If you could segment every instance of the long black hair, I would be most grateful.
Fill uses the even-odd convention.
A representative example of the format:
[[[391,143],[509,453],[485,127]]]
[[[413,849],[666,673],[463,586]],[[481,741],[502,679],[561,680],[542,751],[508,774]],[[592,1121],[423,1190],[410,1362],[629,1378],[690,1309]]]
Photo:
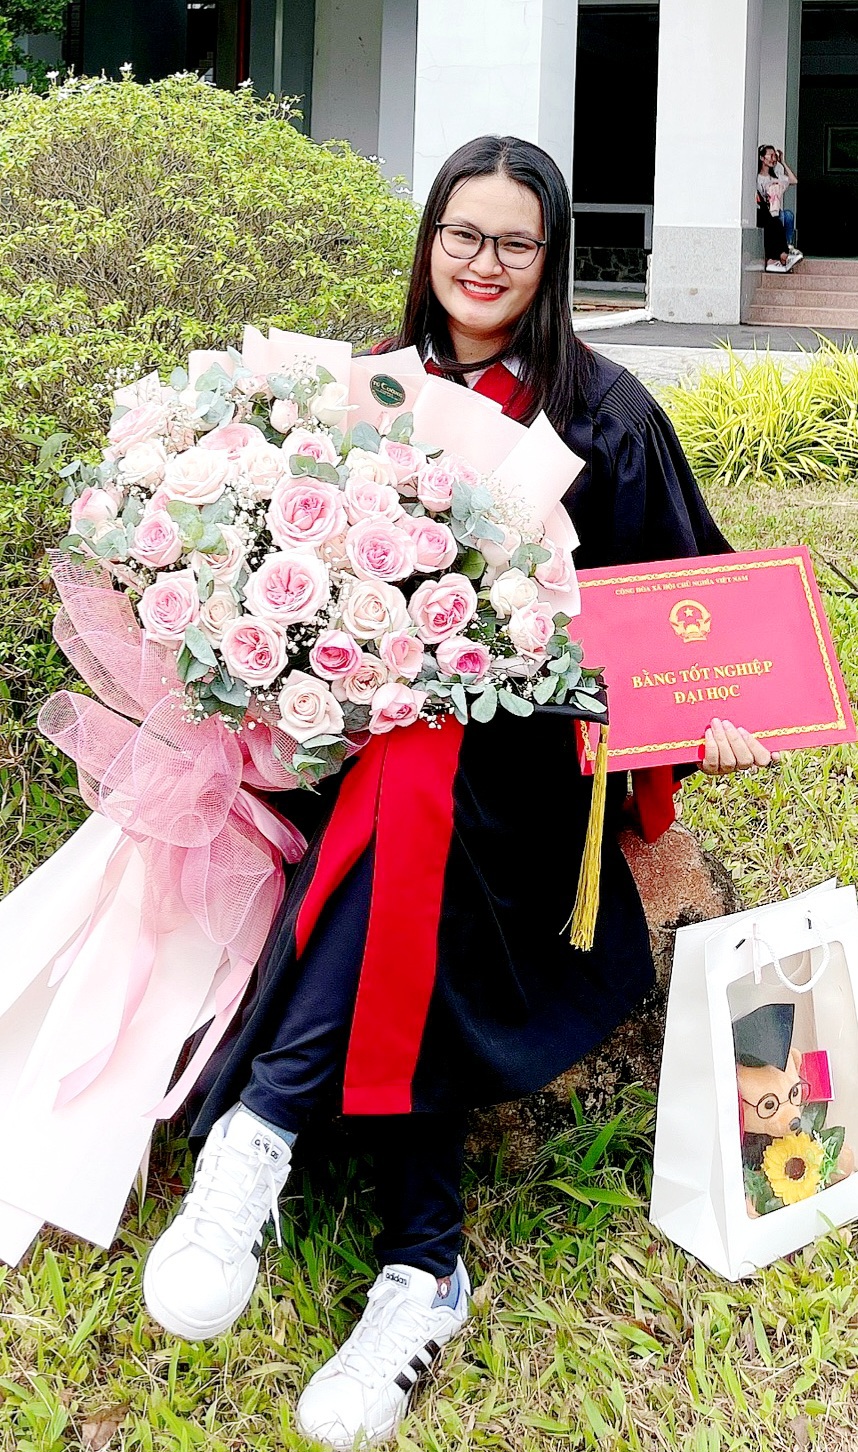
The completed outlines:
[[[557,431],[562,431],[582,402],[592,364],[590,352],[575,336],[572,325],[569,272],[572,228],[571,200],[564,178],[552,158],[538,146],[513,136],[484,135],[464,144],[449,157],[436,177],[424,208],[417,239],[411,280],[399,335],[388,347],[416,346],[424,357],[430,348],[439,367],[452,378],[463,382],[463,374],[513,356],[520,362],[519,384],[532,401],[522,421],[529,422],[542,408]],[[456,186],[473,177],[500,174],[529,189],[540,202],[546,243],[544,269],[537,295],[515,326],[505,349],[477,363],[461,364],[456,361],[445,312],[431,286],[431,255],[438,223]]]
[[[758,175],[762,173],[764,169],[763,160],[764,156],[767,151],[774,151],[777,159],[777,148],[770,144],[761,144],[758,149]],[[765,169],[769,175],[775,176],[776,174],[774,166],[770,165],[765,167]]]

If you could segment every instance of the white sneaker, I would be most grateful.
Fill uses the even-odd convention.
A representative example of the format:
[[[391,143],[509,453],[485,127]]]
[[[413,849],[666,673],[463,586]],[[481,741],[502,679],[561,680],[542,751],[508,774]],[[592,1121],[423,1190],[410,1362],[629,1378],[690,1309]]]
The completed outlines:
[[[774,260],[766,262],[765,269],[768,272],[778,272],[782,273],[788,271],[788,264],[780,263],[782,262]]]
[[[420,1376],[426,1373],[444,1345],[461,1330],[469,1314],[470,1283],[461,1258],[457,1263],[459,1289],[455,1305],[432,1306],[439,1288],[435,1276],[407,1265],[387,1265],[369,1291],[367,1306],[358,1325],[337,1353],[312,1377],[297,1403],[296,1420],[300,1433],[340,1452],[378,1443],[393,1435],[406,1414],[411,1393]]]
[[[239,1104],[215,1123],[199,1156],[192,1184],[176,1217],[149,1252],[144,1269],[143,1292],[148,1312],[165,1330],[188,1341],[217,1336],[228,1329],[248,1304],[255,1283],[262,1246],[262,1228],[272,1216],[279,1245],[280,1241],[277,1197],[288,1177],[292,1148]]]

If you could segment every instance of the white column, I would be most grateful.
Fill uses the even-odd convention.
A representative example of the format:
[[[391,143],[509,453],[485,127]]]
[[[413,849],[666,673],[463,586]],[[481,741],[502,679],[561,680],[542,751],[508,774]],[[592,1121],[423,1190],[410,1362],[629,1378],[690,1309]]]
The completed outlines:
[[[759,143],[768,142],[783,150],[787,159],[794,168],[797,164],[798,118],[800,75],[801,20],[802,0],[763,0],[759,125]],[[791,194],[791,205],[795,197]]]
[[[551,154],[570,184],[572,172],[575,63],[577,32],[577,0],[445,0],[420,0],[418,14],[414,148],[414,198],[423,202],[441,163],[461,144],[481,134],[513,134],[539,144]]]
[[[391,178],[402,176],[410,187],[413,179],[414,118],[418,0],[383,0],[378,137],[378,151],[384,173]]]
[[[673,321],[713,323],[738,323],[755,280],[751,271],[761,255],[754,203],[759,106],[762,0],[660,0],[660,21],[653,246],[650,275],[649,306],[655,317]]]
[[[317,0],[311,120],[311,134],[315,140],[346,139],[362,154],[378,155],[383,0]]]

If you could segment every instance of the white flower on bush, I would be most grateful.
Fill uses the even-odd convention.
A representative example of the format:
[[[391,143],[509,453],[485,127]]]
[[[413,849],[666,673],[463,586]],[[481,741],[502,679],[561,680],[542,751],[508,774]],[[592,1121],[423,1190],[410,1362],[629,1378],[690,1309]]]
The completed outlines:
[[[246,564],[246,553],[244,541],[237,527],[233,525],[221,524],[218,528],[227,549],[220,553],[195,551],[188,556],[188,564],[198,573],[204,561],[208,565],[219,585],[234,585]]]
[[[327,568],[321,560],[309,552],[292,551],[270,554],[258,569],[249,576],[244,587],[246,605],[250,613],[260,618],[275,621],[283,626],[311,620],[330,598],[330,582]]]
[[[370,705],[377,689],[388,681],[388,670],[378,656],[364,651],[355,669],[344,677],[333,680],[332,689],[338,700],[346,700],[356,705]]]
[[[197,623],[200,612],[200,604],[196,579],[191,571],[187,570],[158,573],[154,582],[143,591],[137,608],[147,637],[154,642],[172,647],[181,645],[184,633],[188,625]]]
[[[223,630],[220,649],[229,673],[252,688],[259,688],[271,685],[284,668],[287,660],[287,646],[285,633],[281,627],[272,621],[245,615],[227,625]]]
[[[176,562],[182,554],[182,541],[177,525],[164,509],[145,514],[135,530],[130,548],[131,556],[153,569],[161,569]]]
[[[318,394],[310,400],[310,411],[321,424],[329,426],[336,426],[341,424],[349,409],[348,398],[348,390],[344,385],[334,381],[323,386]]]
[[[395,587],[382,580],[358,581],[349,591],[341,609],[342,627],[359,641],[367,641],[377,639],[388,632],[399,632],[408,625],[408,609],[404,595]]]
[[[279,726],[297,742],[302,743],[318,735],[339,735],[344,728],[344,718],[341,706],[326,683],[302,671],[293,670],[286,679],[278,697],[280,715]]]
[[[163,481],[168,460],[168,456],[163,444],[158,439],[151,439],[132,445],[125,454],[120,465],[123,480],[129,485],[135,485],[149,489],[155,489]]]
[[[350,450],[345,460],[350,476],[358,476],[378,484],[395,486],[397,482],[396,472],[391,462],[374,452],[355,447]]]
[[[226,450],[208,450],[200,446],[194,446],[168,460],[162,487],[168,498],[187,503],[202,505],[215,502],[223,493],[230,471],[230,461]]]
[[[518,569],[510,569],[497,577],[491,587],[490,594],[490,602],[497,615],[504,620],[515,611],[538,600],[538,588],[535,581]]]

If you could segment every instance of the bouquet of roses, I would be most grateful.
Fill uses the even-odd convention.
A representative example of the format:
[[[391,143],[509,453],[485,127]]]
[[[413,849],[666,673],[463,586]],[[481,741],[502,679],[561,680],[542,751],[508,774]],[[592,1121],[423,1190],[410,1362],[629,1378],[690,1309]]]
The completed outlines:
[[[437,440],[415,438],[413,411],[354,422],[348,387],[313,357],[315,340],[306,339],[307,354],[261,374],[237,351],[175,370],[166,385],[155,374],[119,394],[102,459],[96,466],[76,460],[65,469],[71,528],[61,547],[76,567],[100,562],[130,599],[146,641],[172,654],[185,720],[216,717],[233,733],[267,727],[287,755],[281,764],[309,784],[334,771],[370,735],[452,714],[461,722],[490,720],[499,709],[524,717],[543,705],[564,706],[597,719],[605,710],[599,673],[583,665],[581,648],[569,635],[570,614],[556,606],[576,585],[571,551],[548,537],[528,502],[498,476],[479,472]]]

